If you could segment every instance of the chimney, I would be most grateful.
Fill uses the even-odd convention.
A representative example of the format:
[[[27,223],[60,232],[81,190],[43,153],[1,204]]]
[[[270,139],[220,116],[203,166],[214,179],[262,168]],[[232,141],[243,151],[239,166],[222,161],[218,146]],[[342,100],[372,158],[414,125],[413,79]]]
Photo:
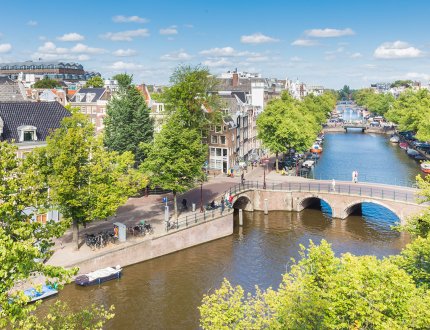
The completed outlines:
[[[239,84],[239,77],[237,72],[235,72],[234,74],[233,72],[232,81],[232,87],[237,87]]]

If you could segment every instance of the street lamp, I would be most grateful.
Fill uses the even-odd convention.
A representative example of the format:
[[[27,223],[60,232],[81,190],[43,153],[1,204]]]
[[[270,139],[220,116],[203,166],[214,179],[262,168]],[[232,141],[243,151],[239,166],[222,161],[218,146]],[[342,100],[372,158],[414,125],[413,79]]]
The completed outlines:
[[[266,159],[264,160],[263,161],[264,165],[263,170],[264,170],[263,175],[263,189],[266,189],[266,168],[267,162],[268,160]]]
[[[202,190],[203,182],[201,182],[200,197],[200,212],[202,213],[204,212],[203,203],[203,195]]]

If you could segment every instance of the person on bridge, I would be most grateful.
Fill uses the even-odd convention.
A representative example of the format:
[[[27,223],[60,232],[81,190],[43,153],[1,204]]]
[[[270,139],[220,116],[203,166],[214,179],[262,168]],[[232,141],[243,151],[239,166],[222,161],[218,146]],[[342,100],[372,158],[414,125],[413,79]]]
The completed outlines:
[[[334,178],[332,181],[332,188],[335,193],[336,190],[336,183]]]

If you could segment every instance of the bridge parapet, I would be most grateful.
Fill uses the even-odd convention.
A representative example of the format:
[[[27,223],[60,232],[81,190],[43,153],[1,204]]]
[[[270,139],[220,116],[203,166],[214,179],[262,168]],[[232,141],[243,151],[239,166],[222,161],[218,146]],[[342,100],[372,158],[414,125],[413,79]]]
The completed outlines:
[[[368,184],[359,183],[359,184],[344,182],[336,182],[335,187],[328,181],[307,180],[302,182],[278,182],[266,183],[266,189],[263,189],[263,184],[255,181],[246,182],[244,185],[240,184],[230,189],[230,193],[237,197],[234,207],[246,210],[259,210],[263,211],[266,207],[271,210],[300,211],[306,208],[311,199],[317,199],[325,201],[332,208],[332,217],[344,219],[359,205],[366,202],[374,203],[387,208],[397,215],[403,223],[408,216],[424,210],[429,205],[418,203],[418,190],[413,188],[408,188],[396,186]],[[267,198],[268,207],[264,202]]]

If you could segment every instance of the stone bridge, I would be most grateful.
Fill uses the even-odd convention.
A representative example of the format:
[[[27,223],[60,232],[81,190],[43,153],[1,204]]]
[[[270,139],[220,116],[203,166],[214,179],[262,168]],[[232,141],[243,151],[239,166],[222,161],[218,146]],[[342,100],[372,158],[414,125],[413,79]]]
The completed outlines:
[[[267,183],[264,190],[262,182],[247,182],[243,185],[239,185],[231,189],[231,194],[235,197],[234,208],[250,211],[295,211],[299,212],[306,208],[320,205],[322,201],[326,202],[331,208],[333,218],[344,219],[350,215],[360,213],[362,204],[367,203],[377,204],[391,211],[399,218],[403,225],[408,217],[420,213],[430,205],[418,203],[418,190],[414,188],[378,184],[362,183],[336,182],[334,188],[331,182],[319,180],[306,180],[298,182]]]

